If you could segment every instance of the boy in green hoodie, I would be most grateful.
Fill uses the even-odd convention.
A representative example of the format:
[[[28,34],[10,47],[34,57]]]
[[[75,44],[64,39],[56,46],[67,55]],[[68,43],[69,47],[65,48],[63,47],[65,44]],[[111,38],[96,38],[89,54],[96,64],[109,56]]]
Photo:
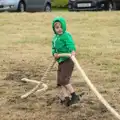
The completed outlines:
[[[53,21],[52,23],[52,27],[55,34],[52,41],[52,54],[55,58],[58,63],[57,80],[57,85],[61,88],[64,98],[63,102],[62,100],[61,102],[65,104],[67,106],[69,106],[76,103],[80,100],[79,96],[77,95],[76,94],[74,89],[70,83],[70,79],[73,71],[74,65],[73,61],[68,57],[59,57],[59,54],[64,53],[70,53],[75,56],[75,53],[76,49],[75,44],[70,33],[66,31],[66,22],[64,18],[60,17],[56,17]]]

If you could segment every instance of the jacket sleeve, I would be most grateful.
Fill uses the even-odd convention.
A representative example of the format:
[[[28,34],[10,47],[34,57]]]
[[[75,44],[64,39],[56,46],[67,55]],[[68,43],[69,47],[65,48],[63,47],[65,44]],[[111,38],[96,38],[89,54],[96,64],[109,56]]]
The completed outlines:
[[[52,54],[53,56],[55,52],[56,54],[56,50],[54,46],[54,41],[52,41]]]
[[[75,43],[73,39],[71,34],[69,33],[67,34],[66,45],[69,50],[69,52],[76,51],[76,48]]]

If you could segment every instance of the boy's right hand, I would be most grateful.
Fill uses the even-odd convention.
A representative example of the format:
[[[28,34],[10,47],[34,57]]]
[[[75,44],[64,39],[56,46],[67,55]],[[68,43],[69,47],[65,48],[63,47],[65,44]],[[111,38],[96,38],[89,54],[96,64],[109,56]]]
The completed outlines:
[[[59,57],[59,56],[56,52],[54,55],[55,59],[58,59]]]

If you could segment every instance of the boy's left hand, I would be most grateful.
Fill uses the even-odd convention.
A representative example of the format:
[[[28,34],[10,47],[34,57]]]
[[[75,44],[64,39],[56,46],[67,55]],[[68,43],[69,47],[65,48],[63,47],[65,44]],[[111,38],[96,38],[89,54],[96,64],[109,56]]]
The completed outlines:
[[[72,51],[71,56],[75,56],[76,54],[76,52],[74,51]]]
[[[55,59],[58,59],[59,57],[59,56],[56,52],[54,55]]]

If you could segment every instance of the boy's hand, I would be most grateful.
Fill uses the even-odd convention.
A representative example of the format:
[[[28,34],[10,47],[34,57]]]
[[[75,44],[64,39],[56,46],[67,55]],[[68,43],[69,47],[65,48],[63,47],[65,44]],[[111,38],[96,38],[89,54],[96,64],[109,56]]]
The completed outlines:
[[[72,51],[71,56],[75,56],[76,54],[76,52],[74,51]]]
[[[58,59],[59,57],[59,56],[56,52],[54,55],[55,59]]]

